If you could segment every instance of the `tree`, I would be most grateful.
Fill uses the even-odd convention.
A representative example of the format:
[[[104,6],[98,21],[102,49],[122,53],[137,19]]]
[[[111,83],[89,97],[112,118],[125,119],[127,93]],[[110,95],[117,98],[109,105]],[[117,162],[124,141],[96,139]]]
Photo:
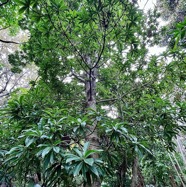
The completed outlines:
[[[36,69],[33,64],[31,64],[26,67],[24,65],[24,69],[20,70],[19,64],[13,64],[13,66],[8,62],[8,58],[12,59],[11,58],[11,54],[15,52],[17,50],[19,50],[19,45],[17,44],[22,42],[20,41],[26,40],[27,36],[28,35],[22,32],[17,33],[17,35],[13,37],[10,33],[8,29],[3,29],[1,30],[0,31],[0,46],[1,48],[0,53],[1,51],[0,60],[0,96],[1,100],[0,105],[4,105],[3,104],[6,100],[6,99],[10,94],[12,92],[16,89],[20,87],[29,87],[29,81],[33,79],[36,79],[37,73],[36,74]],[[32,71],[28,72],[29,69],[32,69]]]
[[[161,13],[164,18],[165,19],[169,19],[173,22],[181,22],[183,21],[186,14],[185,9],[185,2],[182,0],[173,0],[167,1],[169,0],[165,0],[161,1],[157,1],[157,4],[161,11]]]
[[[18,175],[25,179],[27,175],[41,175],[43,185],[52,186],[78,186],[82,185],[101,186],[102,181],[108,186],[144,186],[144,180],[139,162],[141,155],[150,155],[154,154],[148,149],[154,147],[157,142],[169,150],[174,150],[172,139],[182,127],[178,125],[177,120],[183,121],[185,106],[182,102],[172,104],[168,98],[163,97],[166,92],[174,89],[175,83],[170,77],[170,66],[166,64],[162,56],[148,56],[147,44],[153,44],[154,36],[148,34],[148,25],[151,26],[151,33],[156,33],[157,25],[154,21],[157,15],[153,12],[153,19],[149,19],[139,10],[135,4],[127,0],[122,1],[118,0],[93,1],[89,0],[75,2],[62,0],[40,1],[27,0],[21,1],[11,1],[16,8],[9,10],[15,13],[19,10],[20,18],[19,22],[22,29],[29,29],[30,38],[27,43],[23,44],[22,49],[9,58],[11,64],[19,64],[34,62],[39,68],[40,81],[34,83],[30,90],[22,93],[18,96],[13,95],[6,107],[2,112],[3,129],[1,142],[10,142],[5,150],[11,149],[5,154],[6,166],[11,166],[11,171],[16,170]],[[116,119],[108,116],[102,109],[105,105],[116,111]],[[26,163],[25,158],[30,158]],[[19,141],[14,142],[19,137]],[[130,173],[132,169],[132,178]]]
[[[185,17],[186,10],[185,9],[185,2],[180,0],[178,1],[162,1],[157,3],[159,9],[160,9],[161,13],[161,17],[162,17],[168,21],[167,25],[162,29],[166,29],[164,40],[168,46],[170,50],[169,56],[168,58],[172,58],[176,61],[172,63],[169,65],[174,69],[175,75],[177,74],[178,76],[174,76],[174,80],[178,78],[179,79],[181,83],[181,80],[185,81],[185,60],[183,60],[185,55],[185,26],[186,22]],[[185,100],[184,91],[185,93],[185,88],[184,84],[183,84],[179,84],[179,86],[175,86],[175,88],[172,94],[171,100]],[[180,133],[175,142],[177,143],[177,149],[180,153],[185,164],[184,148],[183,147],[184,143],[185,135],[186,134]]]
[[[173,48],[175,44],[174,35],[174,33],[173,35],[175,28],[177,31],[176,26],[177,24],[180,25],[179,27],[181,28],[181,25],[184,20],[186,15],[185,2],[182,0],[176,0],[178,1],[173,0],[169,1],[165,0],[161,1],[157,1],[157,5],[159,12],[160,10],[161,18],[166,21],[167,21],[167,25],[162,29],[163,31],[164,38],[162,43],[165,45],[167,45],[171,48]],[[185,41],[184,34],[182,34],[182,39],[180,42],[180,43],[184,49],[185,47]]]

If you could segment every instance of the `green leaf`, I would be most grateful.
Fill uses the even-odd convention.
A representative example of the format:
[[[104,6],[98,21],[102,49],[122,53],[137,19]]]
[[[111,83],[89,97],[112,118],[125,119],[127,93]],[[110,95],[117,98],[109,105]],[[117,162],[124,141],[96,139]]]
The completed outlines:
[[[46,147],[46,148],[42,150],[42,158],[43,158],[51,151],[52,147]]]
[[[85,158],[86,158],[91,155],[98,152],[97,150],[87,150],[85,154],[84,153]]]
[[[80,124],[82,121],[79,117],[77,120]]]
[[[84,162],[91,166],[94,164],[94,159],[92,158],[86,158],[88,159],[84,159]]]
[[[48,6],[51,6],[51,1],[50,0],[46,0]]]
[[[81,158],[75,155],[70,156],[72,157],[67,158],[66,163],[68,163],[72,161],[80,161],[81,159]]]
[[[107,133],[112,132],[112,129],[106,129],[105,133],[106,132]]]
[[[95,162],[98,163],[103,164],[103,161],[99,159],[95,159]]]
[[[39,138],[44,139],[50,139],[49,136],[45,135],[43,135]]]
[[[19,9],[19,13],[21,14],[26,11],[28,7],[24,6],[23,7]]]
[[[128,131],[125,127],[121,127],[121,130],[126,133],[128,133]]]
[[[52,152],[50,152],[50,162],[51,164],[54,163],[54,153]]]
[[[35,138],[31,138],[31,140],[28,136],[25,141],[26,148],[27,147],[29,147],[35,140]]]
[[[81,157],[83,156],[79,149],[77,148],[72,149]]]
[[[83,163],[84,162],[80,162],[79,164],[75,166],[73,173],[74,177],[75,176],[79,175],[80,170],[82,169]]]
[[[139,144],[141,143],[137,144],[150,154],[153,155],[151,151],[141,144]]]
[[[90,167],[90,169],[95,175],[99,177],[99,174],[97,168],[95,166],[91,166],[93,167]]]
[[[88,142],[87,142],[84,144],[83,151],[84,156],[88,148],[90,143]]]
[[[44,159],[43,165],[45,170],[49,165],[50,163],[50,154],[48,154]]]
[[[54,152],[59,153],[60,152],[60,148],[58,147],[53,147]]]
[[[15,0],[15,2],[21,4],[19,5],[24,5],[26,3],[22,0]]]

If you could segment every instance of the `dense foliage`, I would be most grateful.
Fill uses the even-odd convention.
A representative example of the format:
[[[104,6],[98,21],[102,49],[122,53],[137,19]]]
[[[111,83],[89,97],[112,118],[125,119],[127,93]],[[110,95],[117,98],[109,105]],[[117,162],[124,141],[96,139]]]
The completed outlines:
[[[178,45],[185,35],[185,22],[179,24],[174,31],[175,44],[173,48],[159,55],[151,55],[147,47],[157,44],[160,38],[157,19],[160,14],[155,10],[145,14],[138,7],[136,3],[126,0],[101,0],[97,1],[91,0],[74,1],[68,0],[12,0],[5,3],[1,11],[7,13],[7,17],[14,14],[17,19],[13,24],[8,18],[6,24],[11,24],[15,27],[29,32],[29,40],[21,46],[21,50],[9,56],[9,61],[16,70],[20,71],[26,64],[35,63],[38,67],[39,80],[30,82],[30,89],[17,89],[11,96],[6,105],[2,107],[0,114],[1,125],[0,136],[0,181],[8,186],[14,184],[18,186],[33,186],[38,183],[48,187],[56,186],[73,187],[77,186],[132,187],[149,185],[160,186],[180,186],[184,184],[184,172],[181,168],[175,169],[181,163],[179,155],[174,155],[175,145],[174,140],[181,130],[183,133],[186,114],[185,90],[186,60],[184,51],[180,50]]]

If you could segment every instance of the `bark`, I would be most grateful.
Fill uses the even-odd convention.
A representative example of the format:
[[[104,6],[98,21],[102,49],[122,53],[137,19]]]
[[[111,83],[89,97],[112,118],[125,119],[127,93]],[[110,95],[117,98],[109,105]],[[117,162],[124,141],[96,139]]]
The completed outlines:
[[[138,165],[138,186],[136,187],[145,187],[145,184],[143,175],[142,175],[140,167]]]
[[[39,182],[39,179],[38,174],[35,173],[33,177],[35,185],[36,184],[40,183]]]
[[[138,182],[138,159],[136,156],[134,159],[132,171],[132,178],[131,187],[136,187]]]
[[[127,163],[125,155],[123,161],[118,170],[119,177],[120,183],[119,187],[125,187],[126,177],[127,167]]]
[[[138,159],[136,156],[134,159],[132,171],[132,178],[131,187],[145,187],[144,178],[142,175],[141,171],[139,166]]]
[[[154,186],[155,187],[156,187],[156,178],[157,177],[153,176],[153,180],[154,184],[153,182]]]
[[[93,70],[90,70],[88,77],[85,84],[86,90],[86,104],[87,109],[90,109],[96,111],[96,85],[97,69],[94,68]],[[90,143],[90,149],[98,149],[99,147],[99,138],[98,138],[96,126],[97,126],[97,123],[94,119],[93,123],[88,125],[89,131],[87,134],[86,138]]]
[[[177,187],[177,185],[172,174],[169,175],[170,179],[171,187]]]
[[[97,71],[97,67],[95,67],[92,69],[90,68],[88,73],[87,74],[87,78],[85,81],[86,101],[86,106],[87,110],[90,109],[96,111],[96,85]],[[99,149],[100,145],[99,144],[99,140],[97,132],[97,127],[96,129],[97,123],[97,121],[95,120],[91,122],[93,123],[91,124],[89,124],[88,127],[89,130],[86,135],[86,141],[90,142],[90,146],[89,149]],[[91,184],[91,187],[100,187],[101,185],[101,181],[100,183],[99,179],[95,181]],[[93,158],[98,158],[98,155],[94,153]]]

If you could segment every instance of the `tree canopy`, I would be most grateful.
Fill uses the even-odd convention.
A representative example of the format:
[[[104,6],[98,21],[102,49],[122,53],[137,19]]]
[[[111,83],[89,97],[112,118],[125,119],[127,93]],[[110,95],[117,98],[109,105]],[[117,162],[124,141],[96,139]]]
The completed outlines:
[[[160,15],[155,9],[144,14],[135,1],[123,0],[76,0],[12,0],[2,2],[1,7],[6,19],[2,18],[3,27],[10,26],[12,30],[20,29],[29,34],[28,41],[22,43],[20,49],[13,54],[9,55],[9,61],[15,72],[19,72],[28,64],[34,63],[38,68],[38,79],[30,83],[30,89],[21,88],[14,91],[7,102],[0,112],[1,127],[0,134],[0,182],[10,186],[14,183],[18,186],[33,186],[40,183],[44,186],[64,186],[120,187],[142,187],[146,185],[163,186],[180,186],[185,184],[184,172],[180,166],[181,160],[179,156],[174,154],[176,147],[174,140],[180,132],[184,132],[185,114],[186,106],[185,99],[185,54],[183,50],[179,50],[179,44],[185,36],[185,22],[179,24],[173,33],[174,47],[158,55],[152,54],[148,47],[159,44],[161,34],[157,19]],[[16,20],[10,22],[12,14]]]

